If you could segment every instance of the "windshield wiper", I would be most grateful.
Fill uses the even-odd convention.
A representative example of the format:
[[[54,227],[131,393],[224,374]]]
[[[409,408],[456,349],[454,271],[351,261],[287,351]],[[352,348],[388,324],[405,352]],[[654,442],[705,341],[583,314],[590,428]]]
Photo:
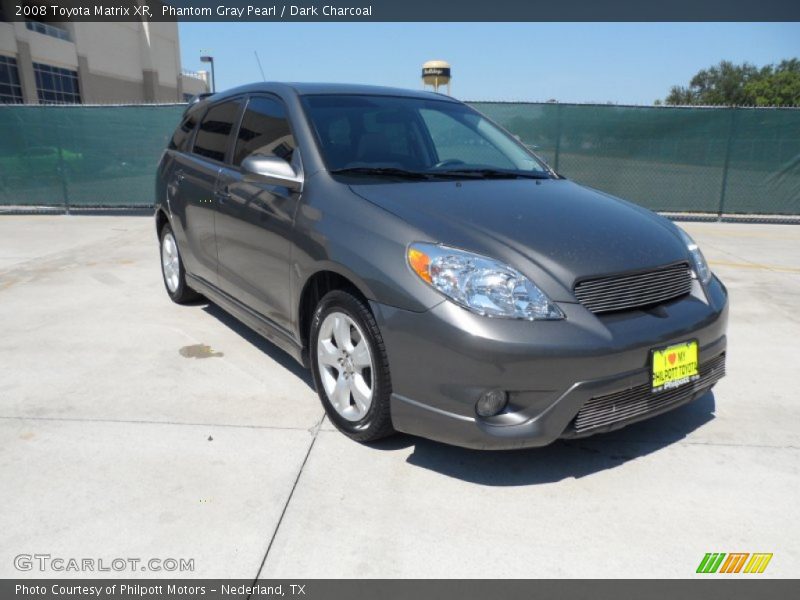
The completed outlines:
[[[384,176],[411,179],[427,180],[431,178],[431,175],[426,173],[391,167],[349,167],[329,171],[334,174],[358,174]]]
[[[512,178],[545,179],[550,179],[550,176],[544,172],[539,173],[535,172],[509,171],[500,169],[482,168],[465,168],[431,172],[432,175],[451,176],[464,176],[478,178],[495,178],[499,179]]]

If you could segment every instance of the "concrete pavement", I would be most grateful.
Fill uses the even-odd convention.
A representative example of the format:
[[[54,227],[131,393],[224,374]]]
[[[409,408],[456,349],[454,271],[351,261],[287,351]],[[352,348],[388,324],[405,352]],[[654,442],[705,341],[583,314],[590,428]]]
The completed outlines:
[[[308,375],[285,355],[212,305],[176,306],[168,300],[161,282],[152,219],[143,217],[5,216],[0,218],[0,522],[0,577],[82,575],[69,572],[20,572],[13,567],[15,555],[42,553],[65,558],[194,559],[194,570],[182,573],[123,571],[123,575],[214,577],[691,577],[705,552],[774,552],[765,576],[795,576],[800,570],[800,414],[795,387],[800,334],[800,228],[794,226],[685,223],[732,294],[728,375],[709,395],[681,409],[615,433],[520,452],[480,453],[401,435],[369,447],[345,439],[325,419]]]

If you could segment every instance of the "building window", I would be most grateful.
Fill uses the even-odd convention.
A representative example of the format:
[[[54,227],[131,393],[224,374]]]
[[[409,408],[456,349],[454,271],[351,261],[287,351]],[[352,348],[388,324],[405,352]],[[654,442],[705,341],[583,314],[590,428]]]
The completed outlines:
[[[81,102],[77,71],[70,70],[39,63],[33,63],[39,102],[43,104],[76,104]]]
[[[23,103],[22,90],[18,72],[16,59],[4,56],[0,56],[0,103],[8,104]]]
[[[26,29],[67,41],[70,41],[70,37],[69,32],[61,28],[39,21],[26,21]]]

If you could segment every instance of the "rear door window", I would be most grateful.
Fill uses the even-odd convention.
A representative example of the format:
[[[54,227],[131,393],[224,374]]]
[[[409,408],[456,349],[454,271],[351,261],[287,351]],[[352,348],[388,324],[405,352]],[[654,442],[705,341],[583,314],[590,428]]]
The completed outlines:
[[[195,139],[193,150],[194,153],[217,161],[224,162],[226,153],[231,135],[238,117],[241,106],[241,100],[235,100],[213,106],[208,110],[201,123]]]
[[[233,166],[239,166],[244,159],[252,155],[276,156],[291,164],[296,146],[283,105],[275,99],[264,97],[254,97],[248,102],[237,137],[233,160]]]

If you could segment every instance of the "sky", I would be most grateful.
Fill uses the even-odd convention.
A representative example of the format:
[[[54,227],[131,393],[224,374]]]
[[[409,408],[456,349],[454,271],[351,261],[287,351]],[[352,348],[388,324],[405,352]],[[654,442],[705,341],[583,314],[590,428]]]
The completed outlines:
[[[760,66],[800,55],[800,23],[180,23],[182,66],[192,70],[208,68],[198,60],[202,49],[215,57],[217,90],[262,80],[254,52],[258,53],[267,80],[341,82],[420,88],[421,63],[433,59],[447,60],[452,66],[452,95],[463,100],[546,101],[648,104],[667,95],[672,85],[686,84],[697,71],[725,59],[738,63],[746,61]]]

